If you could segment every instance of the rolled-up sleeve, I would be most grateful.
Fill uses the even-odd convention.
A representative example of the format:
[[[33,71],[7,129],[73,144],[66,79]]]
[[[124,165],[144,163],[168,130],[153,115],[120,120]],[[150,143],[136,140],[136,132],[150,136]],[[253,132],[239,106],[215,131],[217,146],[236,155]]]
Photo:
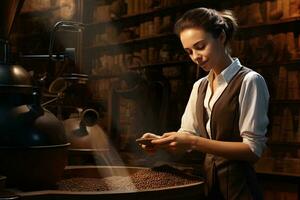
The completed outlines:
[[[267,86],[265,81],[263,77],[259,74],[253,71],[248,73],[245,77],[242,84],[240,93],[239,97],[240,109],[240,114],[239,125],[241,136],[243,139],[243,143],[248,144],[250,148],[257,156],[261,156],[266,145],[267,138],[266,137],[267,128],[269,121],[267,114],[268,112],[269,98],[269,94]]]

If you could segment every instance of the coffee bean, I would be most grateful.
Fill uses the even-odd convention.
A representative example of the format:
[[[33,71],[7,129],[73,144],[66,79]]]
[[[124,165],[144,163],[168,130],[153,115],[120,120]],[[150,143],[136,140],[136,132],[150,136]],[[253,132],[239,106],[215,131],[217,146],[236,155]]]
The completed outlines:
[[[150,169],[142,169],[133,174],[129,176],[113,176],[102,178],[91,178],[75,177],[67,179],[60,180],[57,184],[59,190],[72,191],[131,191],[139,191],[143,190],[163,188],[168,187],[185,185],[199,182],[200,178],[188,175],[174,168],[167,166],[163,166]]]

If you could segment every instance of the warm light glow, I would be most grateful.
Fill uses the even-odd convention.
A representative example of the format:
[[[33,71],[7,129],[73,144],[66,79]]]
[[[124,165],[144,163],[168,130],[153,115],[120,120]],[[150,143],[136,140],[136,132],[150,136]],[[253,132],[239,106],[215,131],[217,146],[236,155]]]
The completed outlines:
[[[103,149],[103,147],[101,146],[99,141],[104,141],[107,143],[108,147],[108,151],[100,152],[102,151],[95,151],[94,156],[95,159],[98,166],[97,160],[101,159],[100,163],[105,162],[105,164],[109,167],[110,173],[113,176],[125,176],[130,177],[130,174],[126,168],[115,168],[116,164],[117,163],[122,166],[126,166],[125,165],[116,149],[115,149],[112,144],[111,146],[107,135],[100,126],[97,126],[98,131],[99,135],[97,135],[97,139],[92,139],[92,145],[93,149]],[[136,187],[132,181],[131,181],[126,184],[131,188],[136,188],[132,191],[137,191]],[[107,184],[112,187],[113,187],[112,183],[108,182],[105,184]],[[99,174],[101,174],[101,170],[99,168]]]
[[[17,67],[13,67],[12,70],[15,75],[19,76],[23,74],[22,70],[21,69]]]
[[[75,14],[76,8],[74,0],[60,0],[59,3],[61,8],[60,11],[60,16],[65,20],[71,20]]]
[[[74,116],[68,119],[64,120],[64,125],[68,138],[71,143],[71,148],[86,150],[90,150],[93,154],[97,166],[107,166],[110,176],[123,176],[130,177],[130,174],[126,168],[115,167],[118,166],[126,166],[122,159],[117,151],[111,143],[107,135],[109,135],[98,125],[84,127],[86,128],[86,132],[83,132],[79,125],[81,120],[79,116]],[[99,172],[100,177],[105,177],[108,175],[103,173],[103,169],[102,171],[100,167]],[[130,188],[135,188],[135,187],[132,181],[127,183],[130,185]],[[105,183],[113,188],[112,182]],[[137,191],[136,189],[132,191]]]

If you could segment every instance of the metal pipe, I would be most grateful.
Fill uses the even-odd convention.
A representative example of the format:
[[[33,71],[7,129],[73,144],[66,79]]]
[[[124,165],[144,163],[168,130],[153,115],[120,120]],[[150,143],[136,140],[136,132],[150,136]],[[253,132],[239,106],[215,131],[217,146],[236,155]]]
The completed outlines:
[[[49,59],[50,57],[50,55],[23,55],[20,57],[25,58],[29,58],[29,59],[33,58],[40,59]],[[66,57],[66,56],[62,54],[57,54],[59,55],[52,55],[52,58],[59,60],[67,58]]]
[[[7,64],[9,60],[9,44],[7,40],[3,39],[0,38],[0,43],[4,45],[3,54],[3,59],[2,63]]]
[[[85,27],[83,23],[79,22],[69,21],[58,21],[54,26],[50,34],[50,39],[48,53],[50,57],[49,56],[50,60],[52,58],[54,42],[55,40],[55,32],[61,29],[65,31],[77,32],[81,32],[84,28]]]
[[[81,114],[81,123],[82,123],[86,126],[92,126],[96,124],[99,119],[99,114],[96,110],[92,109],[85,109]]]

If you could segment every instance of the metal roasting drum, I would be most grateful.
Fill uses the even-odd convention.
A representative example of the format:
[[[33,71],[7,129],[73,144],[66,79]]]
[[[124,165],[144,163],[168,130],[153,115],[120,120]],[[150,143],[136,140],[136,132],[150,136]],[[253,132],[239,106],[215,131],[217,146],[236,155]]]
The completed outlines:
[[[67,148],[69,144],[67,141],[63,125],[53,114],[43,108],[40,104],[39,100],[40,96],[38,87],[33,86],[30,74],[21,65],[14,65],[9,62],[9,52],[8,43],[4,38],[8,38],[16,13],[23,1],[8,0],[0,2],[0,6],[3,11],[2,13],[10,12],[1,23],[9,25],[7,29],[1,31],[0,48],[4,53],[0,63],[0,164],[0,174],[7,177],[7,186],[16,186],[22,188],[39,188],[48,187],[54,184],[61,178],[67,159]]]
[[[26,187],[40,187],[54,184],[60,177],[66,164],[67,154],[67,147],[68,145],[63,125],[53,114],[48,111],[43,109],[39,103],[39,89],[31,85],[31,77],[25,69],[18,65],[0,64],[0,142],[0,158],[1,162],[0,169],[0,173],[8,177],[7,184],[14,184]]]

